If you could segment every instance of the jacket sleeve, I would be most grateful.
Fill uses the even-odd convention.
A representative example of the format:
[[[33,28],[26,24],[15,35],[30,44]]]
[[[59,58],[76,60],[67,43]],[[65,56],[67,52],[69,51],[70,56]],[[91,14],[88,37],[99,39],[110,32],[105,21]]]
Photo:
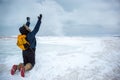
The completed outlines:
[[[41,24],[41,20],[39,18],[32,32],[32,34],[36,35],[36,34],[39,30]]]
[[[30,22],[27,21],[26,24],[29,28],[30,25]]]

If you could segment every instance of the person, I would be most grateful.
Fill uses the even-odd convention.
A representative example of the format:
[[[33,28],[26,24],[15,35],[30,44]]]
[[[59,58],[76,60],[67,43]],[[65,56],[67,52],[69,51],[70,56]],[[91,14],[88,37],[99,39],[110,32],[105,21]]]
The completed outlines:
[[[27,20],[26,24],[19,28],[20,33],[27,36],[26,37],[26,38],[29,43],[30,43],[30,47],[26,50],[22,50],[23,59],[23,63],[21,63],[18,65],[13,65],[11,71],[11,75],[14,75],[17,69],[18,70],[19,70],[21,74],[22,78],[23,77],[25,76],[25,72],[32,69],[34,67],[35,63],[35,58],[36,44],[36,38],[35,37],[37,33],[39,30],[41,23],[42,15],[41,13],[38,17],[38,20],[33,30],[31,31],[29,27],[30,25],[30,17],[25,18],[27,19]]]

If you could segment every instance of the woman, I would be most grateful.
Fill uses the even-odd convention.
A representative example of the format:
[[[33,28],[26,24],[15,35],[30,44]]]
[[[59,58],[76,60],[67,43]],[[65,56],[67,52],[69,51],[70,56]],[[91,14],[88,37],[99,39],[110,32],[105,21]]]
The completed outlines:
[[[14,75],[17,69],[20,70],[22,78],[23,77],[25,76],[25,72],[33,68],[35,64],[35,57],[36,43],[36,38],[35,37],[37,33],[39,30],[41,23],[42,15],[41,13],[39,17],[38,15],[38,20],[32,32],[29,28],[30,23],[30,19],[31,18],[27,17],[27,21],[26,25],[23,25],[23,26],[19,28],[19,30],[22,35],[26,35],[26,40],[29,42],[30,46],[27,50],[22,50],[23,59],[23,63],[21,63],[18,65],[13,65],[13,66],[11,70],[11,75]]]

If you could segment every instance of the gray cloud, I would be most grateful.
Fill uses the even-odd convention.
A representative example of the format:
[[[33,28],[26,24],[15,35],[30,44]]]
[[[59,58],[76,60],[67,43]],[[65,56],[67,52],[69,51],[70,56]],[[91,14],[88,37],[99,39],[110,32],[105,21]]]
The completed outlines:
[[[65,0],[66,1],[61,0],[57,1],[60,2],[65,2],[65,1],[69,3],[66,3],[69,5],[65,5],[61,3],[59,4],[61,5],[66,9],[68,9],[68,14],[64,16],[67,17],[65,21],[65,22],[70,24],[71,23],[72,23],[71,28],[72,26],[73,33],[73,34],[75,33],[76,34],[80,34],[78,35],[85,33],[84,35],[90,34],[95,35],[99,34],[102,35],[110,34],[110,35],[114,34],[113,35],[117,34],[120,35],[120,33],[117,31],[120,30],[119,24],[120,22],[120,14],[119,16],[120,10],[120,5],[118,1],[118,0],[90,0],[91,1],[85,0],[74,0],[75,1],[73,2],[73,0],[71,0],[69,2]],[[68,31],[66,32],[72,32],[71,30],[70,30]],[[69,8],[66,8],[66,6],[69,6]],[[76,2],[77,2],[76,5],[74,2]],[[68,25],[67,23],[66,27]],[[76,29],[76,33],[75,31]],[[86,28],[83,28],[84,27]]]

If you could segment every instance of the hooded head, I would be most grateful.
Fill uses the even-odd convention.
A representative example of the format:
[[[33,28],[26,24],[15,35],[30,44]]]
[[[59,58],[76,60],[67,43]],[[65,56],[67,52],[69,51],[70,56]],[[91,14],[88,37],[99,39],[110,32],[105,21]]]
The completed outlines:
[[[23,34],[27,35],[30,31],[31,33],[31,31],[27,25],[23,25],[23,26],[19,28],[20,33]]]

